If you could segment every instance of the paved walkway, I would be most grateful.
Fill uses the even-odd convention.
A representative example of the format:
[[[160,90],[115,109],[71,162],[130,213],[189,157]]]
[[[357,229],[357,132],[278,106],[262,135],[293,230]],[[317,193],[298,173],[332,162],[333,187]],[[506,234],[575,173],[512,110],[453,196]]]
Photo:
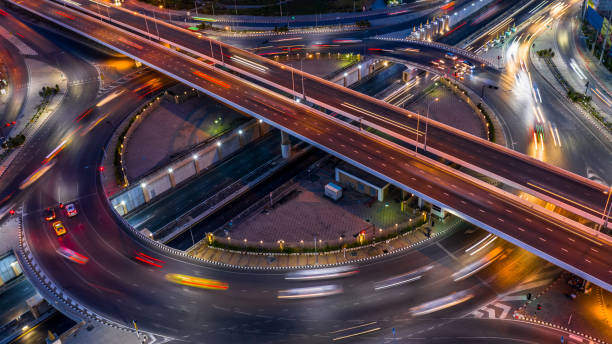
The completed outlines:
[[[90,344],[140,344],[143,342],[137,338],[136,334],[127,332],[113,327],[100,325],[101,324],[87,324],[77,329],[74,333],[64,336],[61,343],[68,344],[81,344],[85,343]]]
[[[412,248],[439,236],[470,225],[456,218],[452,217],[442,224],[438,224],[432,229],[430,237],[424,234],[425,230],[421,228],[405,233],[394,239],[350,249],[333,251],[315,254],[311,253],[293,254],[246,252],[235,251],[210,247],[204,242],[197,244],[195,248],[188,251],[189,255],[215,262],[222,265],[236,266],[262,269],[276,269],[293,268],[313,266],[338,265],[356,262],[361,262]]]
[[[297,185],[292,192],[282,198],[272,207],[263,212],[257,213],[231,228],[229,235],[237,239],[253,243],[262,240],[266,243],[275,243],[279,240],[283,240],[288,243],[297,243],[304,239],[306,246],[313,246],[314,237],[322,241],[323,245],[332,244],[352,243],[359,232],[365,229],[371,234],[374,228],[378,233],[380,228],[394,228],[396,223],[402,226],[410,220],[414,220],[421,215],[411,212],[401,212],[399,201],[401,197],[401,192],[396,190],[388,195],[385,202],[374,201],[373,197],[351,190],[344,190],[343,196],[339,201],[334,201],[324,196],[324,188],[327,183],[334,181],[334,168],[338,162],[334,159],[330,159],[325,162],[321,168],[296,180]]]
[[[430,102],[430,118],[437,121],[482,138],[486,139],[487,137],[483,123],[479,116],[474,112],[470,106],[453,94],[452,90],[444,86],[440,86],[427,95],[417,99],[406,106],[408,110],[422,114],[426,114],[427,110],[427,106]],[[435,97],[440,100],[435,102]]]
[[[602,340],[610,340],[612,336],[612,293],[606,291],[595,285],[591,285],[591,291],[587,294],[575,291],[567,283],[571,275],[565,271],[555,282],[550,285],[539,295],[534,294],[534,299],[530,302],[526,302],[525,306],[521,308],[521,313],[533,320],[549,323],[568,329],[576,333],[583,333]],[[576,300],[567,296],[572,293],[576,293]],[[542,308],[537,310],[539,304]]]
[[[67,81],[63,73],[59,70],[41,61],[26,57],[25,61],[29,74],[27,94],[24,105],[16,121],[16,125],[10,127],[10,130],[5,130],[2,134],[6,137],[12,137],[22,133],[26,136],[26,145],[28,140],[31,139],[39,128],[50,118],[61,104],[66,94],[67,85]],[[57,84],[61,90],[55,95],[51,96],[47,106],[34,123],[29,123],[43,99],[37,94],[44,86],[53,87]],[[6,171],[23,146],[13,150],[0,162],[0,177]]]
[[[134,181],[163,163],[168,161],[173,156],[183,152],[194,146],[226,131],[234,128],[248,121],[248,118],[236,111],[204,95],[197,97],[195,95],[181,104],[177,104],[167,98],[163,99],[158,107],[135,129],[128,142],[125,155],[124,162],[128,180]],[[185,87],[179,86],[171,88],[176,92],[182,92]]]

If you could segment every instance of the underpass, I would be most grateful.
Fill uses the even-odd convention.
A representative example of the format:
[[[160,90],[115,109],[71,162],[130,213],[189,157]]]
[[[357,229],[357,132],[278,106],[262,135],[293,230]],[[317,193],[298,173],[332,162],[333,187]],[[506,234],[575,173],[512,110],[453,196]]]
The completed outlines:
[[[115,40],[115,44],[122,46],[121,51],[129,56],[143,55],[153,58],[147,51],[155,50],[154,62],[147,60],[142,61],[180,81],[218,98],[231,105],[257,118],[261,118],[274,125],[282,127],[288,133],[342,158],[367,171],[404,189],[413,191],[428,201],[450,209],[466,219],[542,256],[578,274],[605,286],[608,273],[605,268],[605,259],[600,260],[593,257],[605,256],[606,245],[579,233],[557,216],[530,204],[526,204],[513,196],[502,193],[425,158],[416,156],[402,148],[393,146],[363,132],[359,133],[342,124],[315,113],[310,109],[277,97],[264,90],[237,80],[215,70],[207,69],[213,76],[202,78],[198,74],[188,72],[190,64],[198,69],[205,67],[183,58],[177,59],[177,55],[155,48],[143,40],[139,40],[139,47],[121,42],[117,35],[102,34],[104,40]],[[587,249],[594,244],[598,246],[596,250],[588,253],[588,258],[581,259],[550,252],[564,247],[563,239],[558,237],[558,233],[569,231],[576,249],[578,240]],[[269,100],[274,99],[276,103],[262,107],[262,103],[250,104],[248,99],[256,99],[264,95]],[[86,22],[73,21],[73,25],[82,26],[81,30],[90,30],[94,20],[79,16]],[[227,90],[235,86],[250,97],[245,98]],[[550,240],[560,245],[542,244]],[[173,73],[174,65],[181,68]],[[321,142],[332,142],[333,149],[328,148],[329,143]],[[160,68],[156,63],[161,63],[165,68]],[[436,194],[434,199],[426,195]],[[359,147],[351,142],[360,142]],[[499,232],[497,228],[503,228],[504,232]],[[109,44],[97,38],[100,43]],[[514,237],[522,237],[520,242]],[[435,199],[446,199],[442,202]],[[531,229],[527,233],[525,227]]]

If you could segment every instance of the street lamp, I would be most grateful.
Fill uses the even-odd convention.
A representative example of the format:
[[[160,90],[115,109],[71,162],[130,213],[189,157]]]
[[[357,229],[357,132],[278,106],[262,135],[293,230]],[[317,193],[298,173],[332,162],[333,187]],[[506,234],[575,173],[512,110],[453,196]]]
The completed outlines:
[[[605,204],[603,212],[602,221],[603,222],[600,228],[600,231],[604,229],[605,229],[606,226],[609,219],[609,213],[610,211],[607,212],[608,214],[606,217],[606,211],[608,210],[608,206],[610,203],[610,201],[612,193],[612,186],[606,191],[604,191],[604,194],[608,194],[607,200]],[[609,207],[612,209],[612,206]]]
[[[148,35],[148,38],[151,39],[151,35],[149,29],[147,20],[146,16],[147,17],[144,13],[141,13],[141,14],[143,17],[145,21],[145,23]]]
[[[424,151],[426,151],[427,139],[428,126],[429,118],[429,110],[430,106],[433,102],[437,102],[439,99],[440,98],[435,98],[435,99],[428,103],[427,109],[426,126],[425,130],[424,147]]]
[[[156,18],[155,14],[155,10],[151,11],[153,12],[154,21],[156,30],[158,36],[158,40],[160,40],[161,42],[161,40],[159,32]]]

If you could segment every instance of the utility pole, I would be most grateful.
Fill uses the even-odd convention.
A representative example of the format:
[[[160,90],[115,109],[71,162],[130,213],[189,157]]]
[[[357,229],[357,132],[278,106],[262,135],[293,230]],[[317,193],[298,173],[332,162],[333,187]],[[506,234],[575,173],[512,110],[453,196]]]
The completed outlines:
[[[148,35],[148,37],[151,41],[152,40],[151,38],[151,34],[150,34],[147,20],[146,15],[143,14],[143,15],[145,22],[146,27]]]
[[[603,212],[602,221],[603,222],[599,230],[600,231],[604,230],[607,224],[609,218],[609,214],[606,218],[606,213],[608,209],[608,205],[610,204],[610,200],[612,195],[612,185],[607,192],[604,192],[608,194],[607,200],[605,204]],[[610,207],[612,210],[612,205]]]
[[[427,136],[428,127],[429,117],[429,112],[430,106],[433,102],[437,102],[439,99],[440,98],[435,98],[435,99],[428,103],[427,110],[426,127],[425,132],[424,145],[424,149],[426,152]]]
[[[161,40],[157,24],[157,21],[155,15],[155,10],[153,10],[154,21],[158,37],[158,40],[162,41]]]
[[[303,98],[305,102],[306,100],[304,84],[304,80],[303,63],[303,59],[300,59],[301,68],[302,84],[302,88]]]
[[[418,144],[419,138],[418,139],[419,133],[420,116],[421,115],[417,113],[417,119],[416,136],[415,153],[416,153],[418,148]]]

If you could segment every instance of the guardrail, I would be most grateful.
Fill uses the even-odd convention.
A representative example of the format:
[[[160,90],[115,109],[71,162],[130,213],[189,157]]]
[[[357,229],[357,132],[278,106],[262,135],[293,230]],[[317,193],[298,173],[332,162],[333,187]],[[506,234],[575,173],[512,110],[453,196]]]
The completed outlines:
[[[416,45],[426,46],[455,53],[455,54],[464,56],[476,61],[482,64],[484,64],[496,70],[500,69],[489,61],[477,55],[462,49],[449,45],[437,42],[432,42],[420,40],[409,38],[389,38],[380,36],[376,36],[372,39],[382,40],[404,42]]]
[[[16,250],[18,259],[25,275],[33,282],[39,282],[34,284],[43,288],[44,294],[48,294],[56,300],[55,307],[61,306],[65,308],[64,312],[80,318],[81,319],[86,319],[127,332],[136,334],[137,332],[134,328],[119,323],[109,319],[94,312],[83,306],[78,302],[64,290],[57,286],[45,273],[35,259],[32,253],[23,228],[23,212],[19,219],[18,229],[19,243],[19,249]],[[146,340],[146,333],[143,339]]]
[[[247,188],[250,183],[256,181],[259,177],[264,176],[267,171],[278,166],[279,157],[260,166],[243,177],[227,186],[207,199],[178,216],[179,217],[153,233],[154,239],[159,239],[163,238],[164,243],[172,239],[168,237],[170,235],[174,237],[180,234],[196,223],[199,222],[200,218],[205,218],[210,213],[226,203],[224,201],[231,197],[230,196],[240,192],[243,189]],[[193,218],[193,220],[186,223],[183,223],[189,218]]]

